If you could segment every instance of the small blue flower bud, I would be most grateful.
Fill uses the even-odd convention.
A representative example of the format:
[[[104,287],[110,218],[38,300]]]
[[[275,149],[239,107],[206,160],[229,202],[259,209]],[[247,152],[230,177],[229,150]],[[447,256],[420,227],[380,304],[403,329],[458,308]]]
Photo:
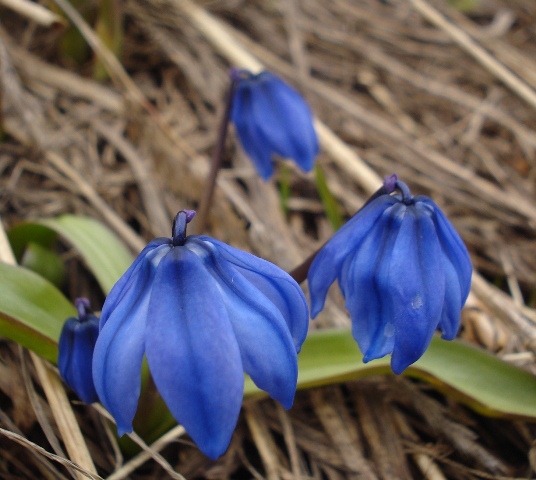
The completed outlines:
[[[308,276],[311,299],[311,313],[314,318],[323,307],[327,292],[331,284],[337,279],[351,317],[353,335],[363,353],[366,362],[392,353],[391,366],[393,371],[399,374],[422,356],[429,344],[436,329],[441,329],[443,339],[452,340],[456,335],[460,321],[460,313],[469,293],[472,271],[469,255],[463,242],[451,224],[433,201],[425,196],[411,196],[408,186],[394,177],[386,177],[384,191],[400,190],[401,194],[383,194],[371,201],[334,235],[320,251],[312,263]]]
[[[273,264],[206,236],[186,236],[186,226],[193,217],[192,211],[180,211],[174,220],[172,238],[156,238],[141,252],[133,264],[111,290],[103,306],[100,322],[100,332],[94,352],[93,373],[96,390],[102,403],[115,418],[120,435],[131,431],[140,393],[142,360],[145,355],[156,387],[173,415],[207,456],[215,459],[227,449],[239,415],[244,390],[244,371],[248,374],[256,385],[287,408],[292,405],[297,383],[297,354],[306,336],[308,325],[308,309],[304,295],[297,283],[286,273]]]
[[[58,364],[60,374],[66,384],[74,390],[80,399],[89,404],[99,400],[93,383],[92,370],[92,363],[93,353],[99,330],[99,319],[91,313],[89,302],[86,298],[80,298],[75,301],[75,305],[79,313],[78,318],[72,317],[65,322],[60,336],[58,348],[59,349]]]
[[[301,95],[286,83],[271,73],[266,71],[255,75],[245,70],[235,70],[232,74],[237,83],[232,104],[231,117],[244,150],[252,160],[260,176],[266,181],[273,174],[272,155],[276,154],[282,157],[293,159],[302,170],[309,172],[313,167],[319,148],[311,110]]]

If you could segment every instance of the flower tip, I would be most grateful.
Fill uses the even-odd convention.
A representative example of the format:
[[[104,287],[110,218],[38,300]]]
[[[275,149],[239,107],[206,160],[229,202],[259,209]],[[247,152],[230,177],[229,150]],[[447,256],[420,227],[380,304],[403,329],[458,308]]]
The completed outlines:
[[[321,312],[324,307],[326,295],[321,295],[323,293],[317,292],[320,287],[313,283],[315,279],[312,275],[308,277],[309,287],[311,291],[311,298],[310,307],[309,311],[311,319],[315,319],[320,312]]]
[[[323,308],[324,304],[324,302],[320,303],[315,297],[312,301],[310,313],[311,318],[314,320]]]
[[[172,229],[172,242],[174,246],[181,246],[185,244],[186,238],[186,227],[188,223],[190,223],[196,214],[196,210],[180,210],[176,215],[173,222]]]
[[[221,449],[221,447],[213,448],[202,448],[202,447],[198,445],[199,449],[209,458],[214,461],[218,460],[226,451],[228,447],[227,445],[224,449]]]
[[[410,366],[406,363],[395,362],[394,360],[393,360],[391,360],[391,369],[395,375],[400,375]]]
[[[234,66],[229,69],[229,76],[232,80],[236,82],[240,80],[242,78],[251,76],[252,74],[249,70],[245,69],[242,69]]]
[[[396,184],[398,179],[396,174],[392,174],[392,175],[384,177],[383,185],[385,189],[389,194],[395,191],[396,187]]]
[[[421,358],[425,351],[415,356],[415,352],[411,355],[400,355],[400,352],[394,352],[391,358],[391,369],[395,375],[399,375],[403,374],[407,368],[411,366]]]
[[[384,357],[386,355],[384,354],[378,354],[378,352],[371,352],[370,349],[363,356],[363,363],[368,363],[374,360],[380,359]]]
[[[194,210],[183,210],[183,211],[186,215],[186,223],[190,223],[192,221],[196,214],[196,211]]]
[[[260,171],[259,169],[259,175],[263,181],[263,182],[267,183],[270,179],[272,175],[273,171],[271,168],[268,174],[266,171]]]
[[[219,459],[223,455],[224,455],[229,447],[231,440],[231,436],[221,435],[213,436],[209,438],[203,438],[203,439],[191,437],[201,452],[209,458],[214,461]]]
[[[84,297],[79,297],[81,298],[76,298],[74,304],[75,302],[75,308],[78,310],[80,310],[80,308],[85,308],[86,310],[90,310],[90,300]]]
[[[120,425],[118,422],[117,427],[118,436],[121,437],[126,434],[128,434],[132,433],[133,429],[132,424],[126,425]]]
[[[239,77],[240,70],[238,67],[232,66],[229,70],[229,76],[231,79],[232,80],[237,80]]]
[[[285,401],[279,400],[278,400],[281,405],[285,410],[289,410],[292,408],[294,401],[294,392],[293,392],[291,397]]]
[[[449,341],[451,341],[455,339],[457,335],[458,331],[458,329],[453,329],[453,331],[451,332],[441,332],[441,339]]]

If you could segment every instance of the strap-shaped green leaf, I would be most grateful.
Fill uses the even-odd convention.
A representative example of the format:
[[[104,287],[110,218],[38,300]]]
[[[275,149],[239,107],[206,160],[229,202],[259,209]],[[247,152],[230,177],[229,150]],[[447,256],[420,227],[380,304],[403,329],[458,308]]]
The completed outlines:
[[[55,363],[57,359],[57,343],[63,324],[68,317],[76,315],[76,310],[69,300],[52,284],[37,274],[24,268],[10,265],[0,262],[0,277],[1,281],[0,296],[0,335],[8,338],[19,343],[25,347],[34,351],[45,358]]]
[[[424,380],[431,384],[440,391],[485,415],[507,418],[536,420],[536,376],[506,363],[482,350],[458,341],[448,342],[435,337],[425,355],[416,363],[405,371],[405,375]],[[376,374],[390,374],[389,357],[363,364],[362,354],[348,329],[310,331],[298,357],[299,367],[298,389],[302,389],[342,382]],[[260,395],[259,391],[248,377],[244,391],[246,396]]]
[[[115,283],[132,263],[133,257],[117,236],[101,223],[91,218],[73,215],[64,215],[56,218],[43,219],[21,223],[10,230],[8,235],[16,254],[23,251],[25,245],[33,241],[49,248],[51,241],[58,234],[74,247],[80,254],[90,271],[94,274],[102,289],[107,294]]]
[[[458,340],[448,342],[435,337],[425,355],[416,363],[405,371],[405,375],[423,380],[434,386],[440,392],[465,404],[477,412],[488,416],[532,421],[536,420],[536,377],[525,371],[504,362],[480,349],[465,344]],[[373,375],[392,375],[389,357],[363,364],[362,355],[349,330],[343,329],[330,329],[310,332],[298,357],[299,372],[298,379],[298,389],[304,389],[354,380]],[[177,423],[162,403],[159,410],[160,416],[155,423],[143,422],[144,437],[148,442],[153,441]],[[244,394],[245,398],[258,397],[267,395],[256,387],[250,378],[246,374]]]
[[[65,282],[66,271],[64,263],[60,256],[56,252],[37,243],[33,242],[29,242],[26,247],[24,253],[19,261],[20,265],[40,275],[48,280],[60,289]]]

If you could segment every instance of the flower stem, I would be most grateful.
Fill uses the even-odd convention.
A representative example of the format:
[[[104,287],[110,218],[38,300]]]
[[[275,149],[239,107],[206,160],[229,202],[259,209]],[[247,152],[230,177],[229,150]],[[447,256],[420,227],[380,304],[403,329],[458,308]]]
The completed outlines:
[[[413,198],[411,194],[408,186],[403,182],[397,179],[396,183],[396,187],[402,194],[402,198],[404,203],[408,205],[412,203],[412,198]]]
[[[174,246],[181,246],[185,244],[186,238],[186,234],[187,224],[193,219],[196,214],[196,212],[192,210],[182,210],[177,213],[173,222],[172,231],[172,242]]]
[[[217,177],[218,172],[221,167],[223,152],[225,145],[227,135],[230,116],[234,94],[238,80],[237,76],[232,71],[230,76],[231,80],[225,102],[225,107],[219,128],[217,139],[213,153],[210,172],[205,184],[203,191],[203,195],[197,211],[197,217],[194,228],[195,233],[200,233],[204,231],[206,226],[209,210],[211,205]]]

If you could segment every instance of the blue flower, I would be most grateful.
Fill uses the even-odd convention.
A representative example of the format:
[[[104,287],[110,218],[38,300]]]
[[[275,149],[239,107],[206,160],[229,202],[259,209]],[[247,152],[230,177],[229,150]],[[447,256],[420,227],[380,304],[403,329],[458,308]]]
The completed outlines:
[[[308,276],[311,299],[311,313],[314,318],[323,307],[328,288],[337,278],[352,320],[352,332],[367,362],[392,352],[391,366],[393,371],[399,374],[422,356],[429,344],[436,329],[441,329],[443,339],[451,340],[455,337],[459,326],[461,310],[469,294],[472,270],[468,253],[460,237],[434,202],[425,196],[412,197],[407,186],[394,176],[386,180],[387,191],[398,188],[402,194],[383,194],[372,200],[329,240],[313,261]]]
[[[88,404],[98,401],[92,377],[92,357],[99,330],[99,319],[91,313],[89,302],[86,298],[80,298],[75,301],[75,305],[79,312],[78,318],[72,317],[65,322],[60,336],[58,348],[59,349],[58,364],[60,374],[67,385],[73,389],[81,400]]]
[[[318,142],[311,111],[303,98],[291,87],[273,74],[265,71],[254,75],[243,69],[232,74],[237,82],[232,104],[231,117],[244,150],[252,160],[260,176],[266,181],[273,173],[272,154],[293,159],[303,171],[308,172],[313,168],[315,158],[318,153]]]
[[[243,397],[244,371],[249,374],[256,385],[287,408],[292,406],[297,382],[297,354],[306,336],[308,324],[308,307],[301,289],[291,277],[273,264],[206,236],[186,236],[186,225],[196,212],[180,211],[175,218],[172,238],[159,238],[151,241],[112,289],[102,308],[99,338],[95,350],[93,366],[95,384],[100,400],[116,420],[120,435],[131,431],[139,397],[142,361],[144,354],[156,386],[171,412],[205,454],[214,459],[223,454],[228,446],[237,421]]]

